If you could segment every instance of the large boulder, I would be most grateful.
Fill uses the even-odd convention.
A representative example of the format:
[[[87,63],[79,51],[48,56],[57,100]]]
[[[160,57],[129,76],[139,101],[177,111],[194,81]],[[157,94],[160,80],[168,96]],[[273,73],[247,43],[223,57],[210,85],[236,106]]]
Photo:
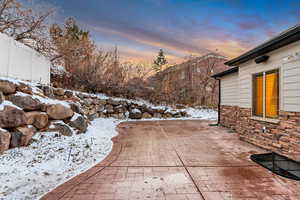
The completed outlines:
[[[97,110],[96,107],[91,107],[88,112],[88,115],[93,115],[97,114]]]
[[[0,129],[0,153],[1,153],[9,149],[10,142],[11,136],[11,134],[7,131],[3,129]]]
[[[66,119],[72,117],[74,113],[71,108],[65,106],[61,104],[54,104],[56,105],[52,105],[48,106],[47,111],[47,113],[51,119],[61,120]]]
[[[154,113],[153,116],[155,118],[162,118],[162,114],[158,113]]]
[[[61,88],[55,88],[54,90],[54,94],[58,96],[64,96],[65,92],[65,90]]]
[[[89,98],[86,98],[83,103],[84,103],[85,106],[91,106],[93,103],[93,99]]]
[[[122,105],[121,105],[114,107],[114,112],[117,113],[122,113],[126,112],[126,108]]]
[[[52,87],[48,86],[43,86],[42,89],[45,96],[52,97],[54,96],[54,92]]]
[[[164,108],[158,108],[160,109],[156,109],[156,113],[157,112],[161,114],[164,114],[167,109],[168,108],[162,109]]]
[[[148,119],[152,118],[152,115],[146,112],[144,114],[143,112],[142,118]]]
[[[55,123],[51,125],[49,129],[49,131],[53,131],[57,132],[61,135],[66,136],[71,136],[73,135],[73,131],[72,130],[68,125],[61,123]]]
[[[11,95],[9,98],[9,100],[13,102],[16,105],[26,111],[31,111],[40,110],[42,105],[42,104],[38,99],[34,99],[32,96],[28,95]]]
[[[104,99],[99,99],[98,102],[99,105],[103,105],[103,106],[108,102]]]
[[[163,117],[166,118],[172,118],[173,117],[172,113],[167,112],[163,114]]]
[[[97,112],[103,112],[105,110],[105,106],[101,104],[97,105],[96,108]]]
[[[70,122],[69,123],[70,126],[77,129],[78,131],[79,129],[79,133],[85,133],[87,129],[88,125],[88,123],[86,119],[81,115],[77,114],[75,114],[72,118]]]
[[[0,91],[0,104],[2,104],[2,103],[5,99],[5,97],[3,93],[3,92]]]
[[[111,117],[118,119],[125,119],[126,117],[124,113],[118,113],[116,114],[112,114]]]
[[[48,124],[48,115],[46,113],[42,112],[32,111],[34,112],[29,112],[25,113],[26,119],[28,125],[32,125],[37,128],[40,129],[41,129],[45,128]]]
[[[17,90],[24,93],[32,95],[33,93],[32,88],[29,86],[23,83],[19,83],[19,85],[17,85]]]
[[[150,107],[144,107],[143,110],[143,112],[146,112],[152,115],[155,113],[154,109],[153,109]]]
[[[106,113],[110,114],[113,113],[114,113],[114,109],[112,105],[106,105],[105,108]]]
[[[72,91],[67,90],[66,92],[65,90],[65,94],[68,98],[72,98],[74,95]]]
[[[113,106],[117,106],[121,104],[121,103],[122,102],[118,101],[112,99],[108,99],[107,102],[107,104],[109,104]]]
[[[21,126],[23,127],[19,127],[15,129],[15,133],[16,132],[22,133],[21,134],[20,146],[27,146],[30,142],[32,138],[36,131],[31,125],[31,127],[27,126]]]
[[[73,112],[83,115],[84,115],[84,113],[80,106],[81,105],[79,105],[75,103],[70,103],[70,106]]]
[[[5,94],[12,94],[16,92],[16,85],[13,83],[6,80],[0,80],[0,91],[4,93]]]
[[[76,95],[78,98],[83,99],[85,98],[85,95],[82,93],[78,92]]]
[[[90,121],[92,121],[100,116],[98,115],[100,114],[96,113],[94,114],[88,114],[87,117]]]
[[[182,117],[189,117],[189,116],[186,111],[181,111],[180,113]]]
[[[24,125],[26,124],[26,119],[24,111],[14,107],[10,106],[4,106],[4,110],[0,110],[0,128],[12,128]]]
[[[142,113],[139,109],[135,108],[136,109],[132,109],[129,113],[129,118],[132,119],[141,119],[142,117]]]
[[[22,146],[21,145],[21,143],[22,133],[18,132],[11,132],[11,135],[10,148],[14,148]]]

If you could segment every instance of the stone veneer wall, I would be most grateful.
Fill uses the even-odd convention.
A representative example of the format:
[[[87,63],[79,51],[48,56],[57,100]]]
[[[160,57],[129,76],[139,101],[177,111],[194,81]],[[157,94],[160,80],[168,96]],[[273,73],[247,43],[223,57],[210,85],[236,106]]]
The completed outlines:
[[[239,111],[239,107],[237,106],[232,106],[222,105],[221,107],[220,120],[222,125],[233,130],[237,129],[236,128],[236,124]]]
[[[251,109],[243,108],[239,108],[235,106],[222,106],[221,111],[221,124],[227,127],[234,129],[240,135],[240,139],[258,146],[270,151],[286,156],[292,159],[300,162],[300,112],[285,112],[281,111],[279,114],[279,123],[274,123],[251,119]],[[234,124],[234,119],[236,119],[235,127]],[[264,126],[266,128],[264,132],[263,130]]]

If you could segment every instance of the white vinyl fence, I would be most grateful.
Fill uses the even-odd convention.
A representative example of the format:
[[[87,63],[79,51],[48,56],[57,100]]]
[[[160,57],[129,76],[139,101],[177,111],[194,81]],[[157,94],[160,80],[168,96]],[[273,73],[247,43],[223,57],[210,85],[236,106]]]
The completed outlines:
[[[26,46],[21,43],[16,41],[12,38],[0,33],[0,76],[15,78],[23,80],[38,82],[45,84],[50,84],[50,65],[51,67],[50,61],[31,48]]]

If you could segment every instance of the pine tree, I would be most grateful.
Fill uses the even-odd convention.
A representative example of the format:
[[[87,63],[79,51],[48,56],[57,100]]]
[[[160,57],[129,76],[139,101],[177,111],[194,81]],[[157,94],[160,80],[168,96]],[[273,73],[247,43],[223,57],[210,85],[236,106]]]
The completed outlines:
[[[164,53],[162,49],[160,49],[157,57],[155,61],[154,59],[153,69],[157,72],[161,71],[163,65],[167,64],[167,61],[165,57]]]

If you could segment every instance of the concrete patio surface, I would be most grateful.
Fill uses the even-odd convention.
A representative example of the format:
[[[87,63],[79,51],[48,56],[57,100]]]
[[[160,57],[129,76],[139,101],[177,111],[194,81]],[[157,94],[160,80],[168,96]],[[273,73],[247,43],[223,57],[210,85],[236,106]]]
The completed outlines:
[[[146,121],[121,123],[118,128],[119,135],[113,139],[114,143],[113,149],[109,156],[103,161],[84,173],[63,184],[42,198],[44,200],[133,200],[137,199],[158,200],[257,200],[300,200],[300,182],[280,177],[271,173],[250,160],[249,155],[265,151],[245,142],[239,140],[238,135],[225,128],[208,126],[209,121],[192,120],[188,121],[179,120],[177,121]]]

